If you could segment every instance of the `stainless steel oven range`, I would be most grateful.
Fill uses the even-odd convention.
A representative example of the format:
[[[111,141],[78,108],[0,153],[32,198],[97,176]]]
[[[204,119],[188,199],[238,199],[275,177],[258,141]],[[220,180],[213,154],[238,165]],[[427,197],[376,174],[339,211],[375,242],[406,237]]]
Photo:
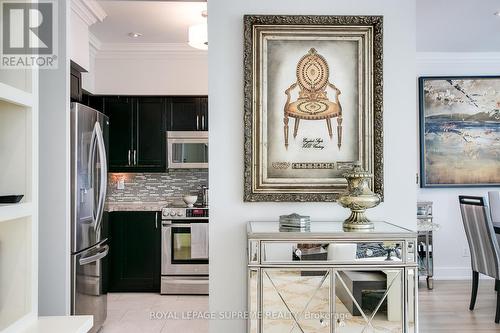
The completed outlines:
[[[209,219],[208,208],[164,208],[162,211],[162,223],[161,284],[161,294],[204,294],[208,295],[208,255]]]

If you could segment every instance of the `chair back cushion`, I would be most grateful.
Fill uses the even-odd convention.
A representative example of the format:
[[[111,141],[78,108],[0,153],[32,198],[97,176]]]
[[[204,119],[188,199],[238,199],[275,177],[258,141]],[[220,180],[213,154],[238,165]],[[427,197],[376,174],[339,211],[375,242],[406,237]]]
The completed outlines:
[[[486,275],[500,280],[500,252],[493,226],[488,214],[482,197],[464,196],[459,196],[460,207],[465,231],[468,241],[471,254],[471,258],[472,270]]]
[[[298,62],[296,71],[297,81],[303,96],[303,94],[317,93],[325,91],[329,80],[329,68],[326,59],[313,48],[311,48],[306,55],[303,56]]]
[[[489,191],[488,194],[488,200],[490,209],[491,219],[493,223],[500,223],[500,191]]]

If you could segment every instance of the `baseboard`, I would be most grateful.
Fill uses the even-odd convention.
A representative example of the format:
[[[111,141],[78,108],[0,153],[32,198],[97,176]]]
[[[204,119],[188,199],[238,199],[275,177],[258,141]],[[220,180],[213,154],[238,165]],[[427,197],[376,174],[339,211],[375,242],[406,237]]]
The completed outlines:
[[[434,280],[472,280],[472,272],[470,267],[434,267],[434,277],[433,275]],[[482,279],[492,279],[489,277],[485,276],[481,274],[480,277]]]

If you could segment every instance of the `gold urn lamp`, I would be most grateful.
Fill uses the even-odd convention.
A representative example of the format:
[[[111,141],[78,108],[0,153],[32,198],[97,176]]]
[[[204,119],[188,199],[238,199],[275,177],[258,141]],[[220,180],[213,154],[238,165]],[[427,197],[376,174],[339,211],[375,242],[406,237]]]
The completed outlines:
[[[371,191],[369,185],[369,181],[372,175],[362,169],[361,165],[358,164],[354,166],[353,170],[342,175],[347,179],[348,185],[346,194],[339,197],[338,202],[342,206],[351,210],[351,215],[344,221],[343,226],[345,229],[360,230],[373,229],[374,227],[373,223],[366,217],[365,213],[366,209],[375,207],[382,201],[379,195]]]

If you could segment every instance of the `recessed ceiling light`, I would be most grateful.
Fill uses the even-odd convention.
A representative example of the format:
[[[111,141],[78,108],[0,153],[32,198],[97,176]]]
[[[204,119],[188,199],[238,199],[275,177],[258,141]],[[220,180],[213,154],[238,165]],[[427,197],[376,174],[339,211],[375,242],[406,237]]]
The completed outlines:
[[[500,11],[498,11],[494,13],[495,16],[499,16],[500,18]]]
[[[143,36],[143,34],[138,32],[132,32],[128,33],[128,36],[132,38],[138,38]]]

